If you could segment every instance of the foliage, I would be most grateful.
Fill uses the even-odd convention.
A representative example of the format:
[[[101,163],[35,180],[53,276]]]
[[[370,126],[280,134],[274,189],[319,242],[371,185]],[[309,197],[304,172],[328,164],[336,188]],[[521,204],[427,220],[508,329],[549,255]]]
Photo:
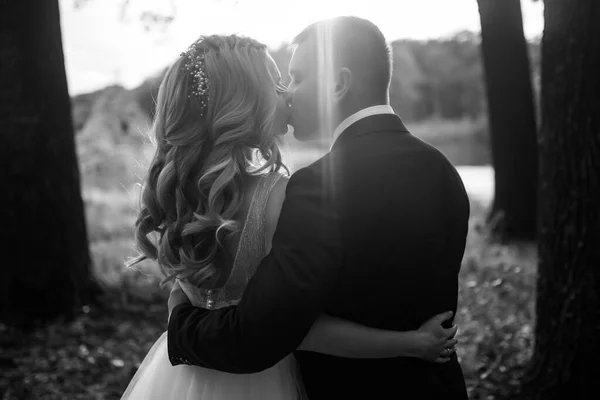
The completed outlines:
[[[59,321],[31,332],[22,332],[0,324],[0,399],[118,399],[148,350],[166,327],[167,291],[159,290],[156,265],[148,262],[141,266],[143,273],[123,268],[123,261],[133,255],[132,225],[136,215],[138,192],[136,184],[141,181],[153,149],[143,134],[148,131],[152,102],[159,78],[155,77],[133,91],[112,87],[73,99],[73,115],[77,133],[77,148],[82,176],[88,231],[95,275],[107,290],[99,303],[85,306],[73,321]],[[458,352],[472,399],[487,399],[507,392],[531,354],[533,336],[535,253],[530,246],[503,246],[491,243],[484,227],[484,207],[473,203],[470,233],[459,282],[460,294],[457,317],[460,341]],[[487,148],[487,131],[485,118],[474,117],[464,110],[455,115],[463,116],[452,121],[435,118],[409,122],[409,127],[416,135],[440,148],[456,164],[465,159],[479,160],[472,163],[487,163],[465,152],[465,143],[483,143],[479,149]],[[412,101],[426,102],[429,95],[422,83],[430,80],[433,67],[428,60],[437,44],[401,44],[403,53],[398,52],[397,64],[421,70],[406,75],[402,92]],[[306,158],[315,158],[323,149],[304,147],[287,136],[284,151],[293,171],[306,163]],[[455,52],[463,52],[462,60],[469,59],[474,63],[478,56],[458,43],[452,51],[446,51],[440,62]],[[285,53],[273,52],[278,63],[286,63]],[[447,75],[467,86],[469,78]],[[478,92],[465,86],[466,98]],[[462,72],[461,60],[452,70]],[[440,74],[444,68],[441,64],[438,69]],[[477,104],[470,100],[466,104]]]
[[[407,127],[412,134],[429,143],[437,148],[455,165],[487,165],[491,163],[491,160],[487,119],[483,117],[472,119],[467,117],[461,119],[451,120],[435,119],[431,119],[414,122],[407,122]]]
[[[117,192],[107,192],[105,199],[98,188],[94,195],[86,194],[86,206],[92,238],[91,249],[96,277],[108,288],[100,304],[86,306],[74,321],[60,321],[32,332],[20,332],[0,325],[0,398],[4,400],[21,399],[118,399],[148,350],[166,327],[166,290],[159,290],[156,265],[146,262],[143,273],[123,268],[123,261],[133,254],[131,236],[127,229],[135,214],[131,195],[123,192],[119,201]],[[533,336],[535,257],[533,249],[527,245],[507,247],[489,243],[488,233],[484,228],[484,207],[473,203],[471,225],[464,262],[460,276],[460,294],[457,318],[460,342],[458,352],[472,399],[489,399],[491,395],[504,393],[514,382],[531,353]],[[117,203],[110,214],[98,212],[108,201]]]
[[[120,283],[111,287],[104,295],[101,304],[85,306],[80,316],[73,321],[60,321],[31,333],[22,332],[0,325],[0,398],[4,400],[53,399],[118,399],[153,342],[166,328],[166,294],[158,291],[156,282],[140,284],[135,276],[122,273]]]
[[[474,204],[467,245],[459,280],[459,296],[457,318],[459,329],[459,346],[458,351],[471,399],[506,398],[518,382],[518,377],[523,373],[533,351],[537,254],[534,246],[530,243],[516,243],[509,246],[491,242],[491,228],[486,226],[484,209]]]
[[[73,99],[73,110],[74,122],[77,129],[77,150],[80,162],[80,169],[85,189],[108,191],[132,190],[132,185],[141,181],[154,150],[148,135],[151,123],[150,116],[153,112],[152,106],[158,86],[158,77],[153,77],[138,88],[131,91],[118,87],[111,87],[89,94],[77,96]],[[474,119],[469,117],[451,120],[435,118],[417,121],[407,121],[407,126],[412,133],[438,148],[456,165],[480,165],[491,164],[487,121],[485,117],[481,116]],[[329,147],[295,140],[289,133],[281,139],[290,159],[309,151],[321,153]]]
[[[483,68],[481,59],[479,34],[463,30],[448,38],[427,40],[426,41],[405,39],[392,42],[391,46],[393,58],[393,74],[390,89],[390,101],[395,110],[407,121],[419,121],[431,119],[480,119],[485,113],[485,92],[483,82]],[[539,92],[539,58],[540,46],[538,40],[528,43],[535,91]],[[272,56],[282,72],[286,77],[291,53],[288,45],[283,45],[271,51]]]
[[[486,114],[486,105],[479,35],[469,31],[462,31],[448,38],[423,41],[406,39],[391,42],[393,74],[390,89],[390,101],[395,110],[407,121],[414,122],[432,119],[455,120],[469,119],[478,120]],[[139,87],[132,91],[140,106],[148,115],[152,115],[159,84],[166,69],[149,78]],[[534,93],[539,97],[540,57],[540,44],[538,39],[528,43]],[[281,71],[285,83],[289,83],[288,67],[292,52],[287,43],[269,51]],[[88,99],[89,95],[81,95],[76,98],[82,105]],[[76,114],[82,114],[85,107],[81,110],[76,110]]]

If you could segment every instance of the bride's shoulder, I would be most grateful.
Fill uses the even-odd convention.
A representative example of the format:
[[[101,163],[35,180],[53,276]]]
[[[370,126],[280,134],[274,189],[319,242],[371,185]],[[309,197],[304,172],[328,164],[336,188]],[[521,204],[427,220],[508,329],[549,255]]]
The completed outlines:
[[[273,177],[277,179],[269,195],[266,206],[265,218],[266,220],[266,228],[270,238],[272,236],[276,227],[284,200],[285,200],[285,195],[287,184],[289,180],[288,176],[282,174],[276,173],[280,175]]]
[[[273,178],[275,181],[271,190],[269,196],[267,203],[267,214],[272,213],[278,214],[285,198],[285,193],[289,178],[288,176],[278,173],[273,173]]]

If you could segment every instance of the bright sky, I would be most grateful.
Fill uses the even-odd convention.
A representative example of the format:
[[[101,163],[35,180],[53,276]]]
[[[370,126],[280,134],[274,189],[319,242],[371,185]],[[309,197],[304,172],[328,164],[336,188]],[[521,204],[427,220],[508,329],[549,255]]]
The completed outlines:
[[[88,0],[86,5],[78,9],[74,7],[75,0],[60,0],[62,30],[69,90],[72,95],[92,91],[115,83],[130,88],[137,86],[146,78],[168,65],[200,35],[215,33],[237,33],[250,36],[273,47],[289,41],[304,27],[314,21],[338,15],[354,15],[369,19],[378,25],[389,41],[402,38],[426,39],[445,36],[461,30],[480,31],[480,23],[476,0],[227,0],[132,0],[121,18],[123,0]],[[543,28],[543,1],[522,0],[525,35],[530,38],[541,35]],[[157,29],[147,32],[139,17],[146,11],[160,12],[165,15],[173,14],[173,4],[176,8],[175,19],[166,30]]]

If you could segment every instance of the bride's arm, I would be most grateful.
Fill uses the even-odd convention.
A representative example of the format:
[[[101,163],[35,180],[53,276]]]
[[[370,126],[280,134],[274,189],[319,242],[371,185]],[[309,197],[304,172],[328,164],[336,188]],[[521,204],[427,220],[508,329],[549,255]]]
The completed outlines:
[[[299,350],[307,350],[347,358],[379,358],[402,357],[414,357],[441,363],[449,360],[454,351],[456,326],[446,329],[441,326],[442,322],[452,317],[452,312],[447,312],[435,316],[424,323],[418,330],[401,332],[372,328],[339,318],[324,314],[319,317],[299,347]]]

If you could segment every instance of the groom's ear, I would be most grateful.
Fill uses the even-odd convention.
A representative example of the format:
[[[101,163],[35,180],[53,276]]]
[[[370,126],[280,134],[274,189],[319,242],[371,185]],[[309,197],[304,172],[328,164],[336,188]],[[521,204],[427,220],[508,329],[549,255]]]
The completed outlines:
[[[339,100],[343,99],[350,89],[352,82],[352,74],[350,70],[345,67],[341,67],[338,73],[336,84],[334,91],[335,99]]]

